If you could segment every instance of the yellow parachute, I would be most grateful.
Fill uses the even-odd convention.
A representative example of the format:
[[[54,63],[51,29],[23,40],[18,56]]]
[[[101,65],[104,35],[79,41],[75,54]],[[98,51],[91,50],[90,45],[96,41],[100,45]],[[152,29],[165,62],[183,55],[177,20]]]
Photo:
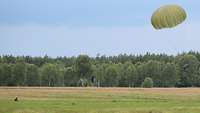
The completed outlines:
[[[156,29],[171,28],[176,26],[182,23],[187,17],[187,15],[184,9],[177,5],[166,5],[164,6],[163,6],[156,10],[153,14],[151,18],[151,22],[154,28]]]

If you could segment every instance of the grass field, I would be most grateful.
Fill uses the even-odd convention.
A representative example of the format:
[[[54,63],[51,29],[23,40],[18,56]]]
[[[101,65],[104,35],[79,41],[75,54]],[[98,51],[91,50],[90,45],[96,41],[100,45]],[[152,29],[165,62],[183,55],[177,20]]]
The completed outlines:
[[[181,89],[171,88],[163,89],[165,88],[142,89],[136,88],[138,89],[132,88],[32,88],[26,87],[20,88],[14,87],[16,88],[0,87],[0,113],[200,113],[200,89],[196,88]],[[16,95],[19,97],[19,101],[15,102],[13,101]]]

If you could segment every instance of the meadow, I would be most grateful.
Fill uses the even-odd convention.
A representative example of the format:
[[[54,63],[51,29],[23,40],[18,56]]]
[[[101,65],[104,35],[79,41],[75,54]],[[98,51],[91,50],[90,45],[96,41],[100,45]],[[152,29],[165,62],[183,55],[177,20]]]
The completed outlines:
[[[86,88],[80,88],[68,87],[70,88],[54,87],[52,88],[46,87],[2,87],[0,89],[0,113],[200,113],[200,89],[196,88],[152,88],[148,89],[142,88],[94,88],[90,87]],[[19,102],[15,102],[14,99],[16,96],[19,98]]]

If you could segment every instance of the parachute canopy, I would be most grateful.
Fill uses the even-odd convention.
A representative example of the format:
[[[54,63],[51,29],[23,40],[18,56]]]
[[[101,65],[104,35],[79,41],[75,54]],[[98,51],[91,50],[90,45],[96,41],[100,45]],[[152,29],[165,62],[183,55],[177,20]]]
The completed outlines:
[[[176,26],[182,23],[186,19],[187,15],[184,9],[177,5],[166,5],[164,6],[163,6],[156,10],[153,14],[151,18],[151,22],[154,28],[156,29],[171,28]]]

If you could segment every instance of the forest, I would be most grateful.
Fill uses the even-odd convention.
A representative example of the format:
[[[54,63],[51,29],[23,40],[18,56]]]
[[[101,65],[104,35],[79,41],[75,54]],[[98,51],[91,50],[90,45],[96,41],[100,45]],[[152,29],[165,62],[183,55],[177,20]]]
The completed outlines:
[[[97,54],[96,57],[91,57],[87,55],[81,55],[69,57],[59,57],[53,58],[46,55],[43,57],[21,56],[3,55],[0,58],[0,86],[34,86],[57,87],[119,87],[200,87],[200,53],[198,52],[191,51],[189,52],[182,53],[175,55],[159,54],[155,54],[147,53],[143,55],[133,55],[121,54],[117,56],[108,56]]]

